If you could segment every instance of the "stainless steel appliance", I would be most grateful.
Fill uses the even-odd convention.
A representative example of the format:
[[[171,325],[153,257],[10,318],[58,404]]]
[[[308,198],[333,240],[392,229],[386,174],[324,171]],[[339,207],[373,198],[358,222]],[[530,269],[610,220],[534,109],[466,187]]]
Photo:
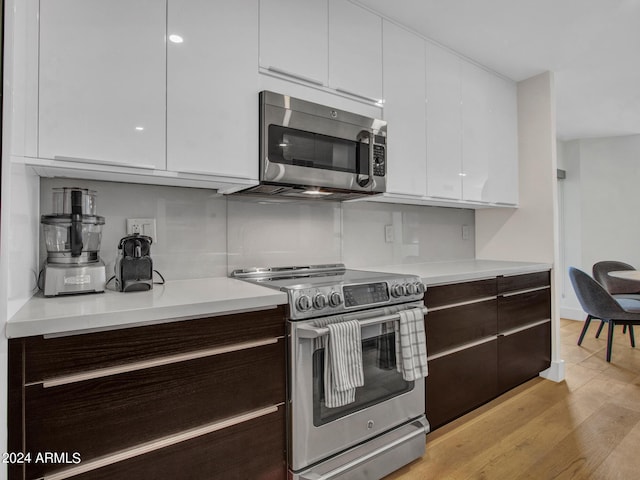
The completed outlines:
[[[401,310],[419,309],[421,315],[426,312],[422,298],[426,288],[418,277],[346,269],[342,264],[331,265],[237,270],[231,276],[288,292],[289,301],[289,390],[288,439],[290,480],[347,479],[375,480],[384,476],[421,456],[424,452],[429,425],[425,416],[424,378],[406,382],[395,367],[395,330],[393,325]],[[358,320],[361,332],[364,385],[356,389],[355,401],[337,408],[328,408],[325,399],[323,378],[325,350],[318,339],[328,334],[328,329],[323,326],[334,321]]]
[[[42,274],[43,282],[39,285],[45,296],[53,296],[69,294],[104,292],[106,280],[105,266],[99,256],[102,228],[105,223],[104,217],[96,216],[96,192],[86,189],[65,187],[53,189],[53,214],[40,216],[47,253],[47,257]]]
[[[386,148],[387,122],[264,90],[259,95],[260,107],[260,185],[241,192],[242,194],[281,195],[292,197],[344,200],[385,192],[387,167]]]
[[[125,237],[121,239],[118,245],[118,255],[115,266],[115,273],[116,289],[121,292],[146,291],[153,288],[153,263],[150,253],[152,238],[144,235],[134,234]]]

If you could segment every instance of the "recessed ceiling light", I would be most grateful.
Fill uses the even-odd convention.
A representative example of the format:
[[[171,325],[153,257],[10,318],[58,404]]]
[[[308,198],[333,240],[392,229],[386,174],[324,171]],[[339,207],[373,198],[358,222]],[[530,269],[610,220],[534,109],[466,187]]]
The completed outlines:
[[[169,40],[170,41],[174,43],[183,43],[183,41],[184,41],[182,36],[176,34],[172,34],[168,36]]]

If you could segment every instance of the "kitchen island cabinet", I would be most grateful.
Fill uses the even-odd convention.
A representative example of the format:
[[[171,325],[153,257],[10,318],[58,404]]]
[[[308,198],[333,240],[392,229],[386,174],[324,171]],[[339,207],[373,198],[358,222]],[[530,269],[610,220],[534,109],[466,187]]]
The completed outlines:
[[[550,366],[551,348],[551,312],[550,271],[544,271],[432,286],[428,287],[425,297],[425,303],[430,312],[425,317],[429,373],[426,382],[426,415],[433,429],[439,427],[537,375]]]
[[[251,478],[284,479],[286,474],[285,439],[285,319],[283,306],[272,309],[66,336],[36,336],[9,339],[9,419],[25,419],[10,424],[9,446],[12,451],[36,452],[66,452],[80,462],[30,463],[11,466],[10,479],[33,479],[54,474],[59,478],[160,478]]]

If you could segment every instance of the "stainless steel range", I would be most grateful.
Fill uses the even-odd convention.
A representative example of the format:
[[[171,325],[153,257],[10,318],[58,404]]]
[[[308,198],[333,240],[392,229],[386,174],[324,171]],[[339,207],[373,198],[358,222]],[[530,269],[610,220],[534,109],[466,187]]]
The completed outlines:
[[[398,324],[400,316],[414,315],[422,323],[425,312],[423,297],[426,288],[419,277],[347,269],[341,264],[310,266],[237,270],[232,273],[233,277],[288,292],[289,301],[289,402],[288,422],[289,478],[293,480],[355,479],[370,480],[379,479],[423,455],[429,425],[425,416],[424,378],[407,379],[397,366],[396,351],[400,351]],[[329,355],[327,345],[331,326],[338,323],[355,325],[361,348],[363,380],[349,400],[336,403],[333,393],[328,392],[327,371],[335,369],[326,361]]]

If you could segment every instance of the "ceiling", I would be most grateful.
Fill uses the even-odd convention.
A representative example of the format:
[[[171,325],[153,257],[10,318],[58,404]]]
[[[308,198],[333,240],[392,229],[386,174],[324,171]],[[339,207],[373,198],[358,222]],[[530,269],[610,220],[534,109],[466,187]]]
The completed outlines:
[[[557,102],[557,136],[563,140],[582,138],[640,134],[640,0],[356,0],[361,4],[367,6],[423,35],[516,81],[522,80],[546,71],[554,71]]]

